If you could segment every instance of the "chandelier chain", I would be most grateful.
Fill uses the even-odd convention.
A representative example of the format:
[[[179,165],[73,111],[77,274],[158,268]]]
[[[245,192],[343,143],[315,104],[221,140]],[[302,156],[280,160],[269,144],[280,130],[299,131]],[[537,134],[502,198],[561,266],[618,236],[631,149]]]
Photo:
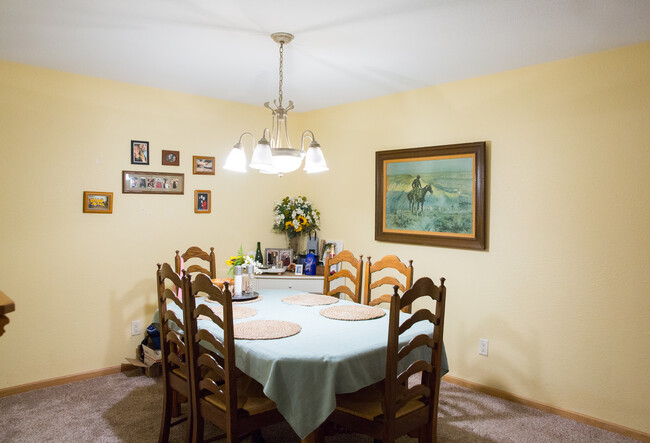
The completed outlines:
[[[283,84],[283,44],[281,41],[279,52],[280,56],[279,71],[279,105],[281,108],[282,104],[283,94],[282,88]]]

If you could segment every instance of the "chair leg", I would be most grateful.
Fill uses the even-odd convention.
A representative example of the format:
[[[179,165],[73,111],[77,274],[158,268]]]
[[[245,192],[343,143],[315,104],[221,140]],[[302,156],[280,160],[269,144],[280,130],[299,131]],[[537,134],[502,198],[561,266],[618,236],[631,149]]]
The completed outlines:
[[[434,424],[428,423],[421,427],[420,430],[418,440],[419,443],[432,443],[436,441],[435,437]]]
[[[204,437],[204,419],[198,414],[192,414],[192,421],[190,425],[192,429],[191,433],[192,441],[194,443],[203,443]]]
[[[168,442],[171,423],[171,412],[170,402],[172,394],[170,388],[166,387],[163,393],[163,406],[161,426],[159,436],[159,443],[164,443]]]
[[[175,418],[180,416],[181,414],[181,406],[182,399],[181,401],[182,396],[176,391],[172,389],[171,402],[171,416]]]

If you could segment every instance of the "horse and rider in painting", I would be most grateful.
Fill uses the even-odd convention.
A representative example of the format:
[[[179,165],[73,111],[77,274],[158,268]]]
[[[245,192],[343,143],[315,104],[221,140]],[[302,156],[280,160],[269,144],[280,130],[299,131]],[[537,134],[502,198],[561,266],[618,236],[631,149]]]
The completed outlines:
[[[416,215],[422,215],[424,204],[425,197],[427,193],[433,194],[432,188],[430,184],[422,188],[420,179],[420,175],[416,175],[418,176],[412,181],[412,189],[407,195],[409,202],[411,212]]]

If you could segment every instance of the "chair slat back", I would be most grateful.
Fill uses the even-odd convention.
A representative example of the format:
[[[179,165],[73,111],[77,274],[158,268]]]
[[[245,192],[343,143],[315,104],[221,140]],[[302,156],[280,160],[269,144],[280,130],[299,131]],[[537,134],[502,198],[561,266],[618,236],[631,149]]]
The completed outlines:
[[[192,394],[194,411],[200,411],[202,399],[207,395],[214,394],[225,407],[225,414],[219,418],[225,429],[231,430],[235,428],[237,416],[237,374],[235,362],[235,353],[232,306],[232,296],[225,282],[223,291],[205,274],[199,273],[191,281],[191,276],[185,275],[183,282],[188,295],[184,300],[188,317],[188,342],[191,349],[190,369],[192,378]],[[198,330],[197,320],[200,315],[207,317],[213,324],[221,330],[216,336],[204,329]],[[204,296],[222,306],[223,318],[218,317],[208,306],[202,304],[197,306],[197,297]],[[200,346],[200,342],[209,343],[213,349]],[[212,351],[217,351],[217,355]]]
[[[214,247],[210,247],[210,253],[205,252],[200,248],[196,246],[192,246],[186,250],[182,255],[179,250],[176,250],[175,263],[175,271],[179,274],[184,270],[189,274],[193,274],[199,272],[206,274],[212,279],[216,278],[216,263],[214,251]],[[187,262],[192,259],[192,264]],[[199,260],[203,262],[196,263]]]
[[[186,323],[183,314],[179,315],[169,308],[170,303],[176,305],[182,312],[183,305],[178,292],[178,288],[182,287],[181,277],[173,270],[169,264],[165,263],[158,266],[156,274],[159,316],[160,320],[160,338],[162,371],[164,382],[168,383],[170,377],[173,377],[172,371],[179,370],[187,377],[188,373],[187,362],[180,358],[187,355],[187,348],[182,338],[186,333]]]
[[[395,255],[386,255],[375,263],[372,263],[370,255],[367,259],[365,268],[364,303],[371,306],[375,306],[381,303],[389,303],[393,292],[393,287],[397,285],[402,293],[411,288],[413,279],[413,268],[412,264],[413,260],[409,260],[408,266],[404,263]],[[403,311],[409,313],[412,306],[406,305]]]
[[[348,295],[355,303],[361,303],[363,257],[361,254],[358,259],[348,250],[344,250],[332,257],[326,257],[324,268],[324,281],[323,294],[328,295],[338,295],[341,293]],[[348,284],[340,285],[333,289],[331,287],[331,282],[340,278],[346,278]],[[350,269],[343,267],[347,265]]]
[[[385,391],[383,406],[387,427],[395,426],[396,415],[400,408],[415,398],[428,405],[428,419],[432,420],[437,417],[440,380],[446,294],[445,278],[440,279],[440,286],[436,286],[429,277],[419,278],[400,298],[399,287],[395,286],[391,297],[390,308]],[[400,310],[419,299],[427,299],[435,303],[435,311],[424,308],[420,309],[400,325]],[[416,348],[427,346],[430,350],[427,360],[417,360],[402,372],[398,374],[398,363]],[[427,322],[431,327],[430,332],[419,334],[402,347],[399,346],[399,337],[418,322]],[[409,376],[422,372],[421,382],[409,388],[408,383]]]

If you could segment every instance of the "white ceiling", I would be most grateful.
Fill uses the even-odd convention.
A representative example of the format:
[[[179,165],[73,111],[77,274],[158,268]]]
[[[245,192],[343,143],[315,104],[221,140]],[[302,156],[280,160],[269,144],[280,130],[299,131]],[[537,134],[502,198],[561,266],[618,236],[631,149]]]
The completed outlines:
[[[257,105],[278,97],[279,46],[269,37],[272,32],[291,32],[296,39],[284,48],[284,104],[293,99],[297,111],[306,111],[618,47],[650,40],[650,0],[321,0],[25,0],[0,0],[0,59],[8,60],[93,76]]]

